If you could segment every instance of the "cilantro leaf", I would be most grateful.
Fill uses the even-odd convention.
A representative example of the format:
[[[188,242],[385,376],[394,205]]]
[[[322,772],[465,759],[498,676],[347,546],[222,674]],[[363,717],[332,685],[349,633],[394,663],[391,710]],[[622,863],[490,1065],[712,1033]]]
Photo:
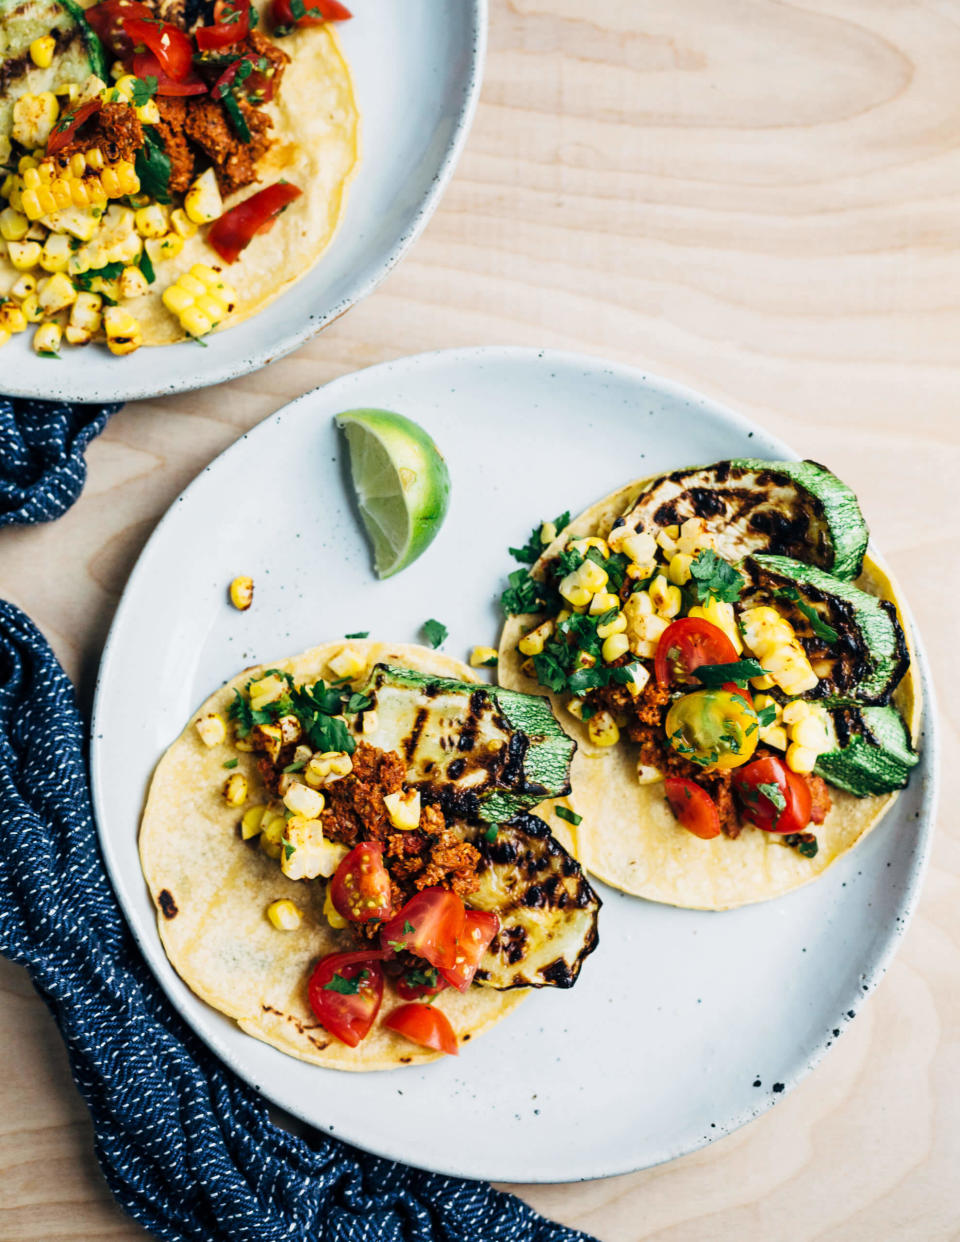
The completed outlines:
[[[508,616],[526,613],[541,612],[546,608],[549,598],[542,583],[534,579],[524,569],[517,569],[509,574],[509,587],[502,593],[500,603],[504,614]]]
[[[532,564],[538,560],[543,551],[545,546],[541,539],[541,532],[544,522],[534,527],[525,544],[520,548],[509,547],[508,551],[515,559],[523,563]],[[558,533],[568,525],[570,520],[570,511],[568,510],[555,518],[552,524]]]
[[[348,714],[356,714],[367,710],[373,705],[373,700],[368,696],[358,692],[353,692],[349,696],[343,710]]]
[[[484,838],[488,843],[492,843],[496,841],[498,834],[498,825],[492,824],[484,831]]]
[[[424,636],[431,647],[435,649],[441,646],[447,637],[449,632],[447,627],[435,619],[431,618],[424,622],[422,629]]]
[[[234,700],[230,705],[228,711],[229,718],[236,723],[238,737],[246,738],[254,726],[253,713],[248,701],[238,691],[233,690]]]
[[[706,687],[710,689],[720,688],[726,683],[733,683],[739,686],[746,686],[751,679],[765,675],[765,671],[756,659],[749,658],[728,663],[699,666],[693,670],[694,675]]]
[[[770,782],[766,783],[762,783],[757,786],[758,791],[771,803],[778,812],[782,812],[786,806],[786,800],[783,792],[779,785],[775,782]]]
[[[757,714],[760,728],[767,728],[774,724],[776,720],[776,708],[772,703],[759,710]]]
[[[75,284],[85,291],[90,292],[93,288],[94,283],[99,279],[105,281],[111,281],[117,279],[122,273],[124,266],[122,261],[115,261],[98,268],[75,274],[72,278]]]
[[[347,639],[366,639],[369,635],[369,631],[349,633],[343,636]]]
[[[154,283],[156,279],[155,270],[147,250],[143,248],[138,260],[138,266],[148,283]]]
[[[794,603],[800,612],[806,617],[815,635],[830,644],[837,643],[839,636],[838,631],[823,620],[815,607],[803,601],[795,587],[789,587],[775,592],[775,598],[782,598]]]
[[[142,79],[138,78],[135,82],[132,90],[131,103],[137,108],[145,106],[150,99],[155,95],[158,85],[158,77],[150,75]]]
[[[410,920],[405,920],[402,929],[403,934],[411,934],[415,932],[415,928],[413,924],[408,921]]]
[[[238,758],[233,758],[222,763],[222,767],[225,769],[235,769],[238,765],[239,761]]]
[[[358,995],[360,988],[361,976],[348,979],[338,973],[334,973],[330,981],[324,984],[324,990],[329,990],[344,995]]]
[[[808,858],[814,858],[818,852],[818,843],[816,837],[811,833],[786,834],[783,838],[784,843],[797,849],[800,854]]]
[[[152,133],[149,127],[143,129],[143,145],[137,150],[135,160],[135,171],[140,180],[140,192],[160,203],[167,204],[171,202],[169,187],[172,165],[161,140]]]
[[[561,805],[557,805],[554,809],[557,816],[574,826],[578,826],[582,821],[582,816]]]
[[[707,549],[699,552],[690,566],[690,573],[699,601],[705,601],[711,597],[718,601],[733,603],[738,599],[746,584],[746,580],[738,570],[711,550]]]

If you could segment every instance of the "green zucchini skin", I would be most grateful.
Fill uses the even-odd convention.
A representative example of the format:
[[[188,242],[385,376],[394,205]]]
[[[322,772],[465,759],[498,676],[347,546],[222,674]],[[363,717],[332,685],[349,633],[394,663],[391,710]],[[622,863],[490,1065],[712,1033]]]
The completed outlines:
[[[814,772],[829,783],[858,797],[886,794],[903,788],[907,785],[911,771],[919,761],[919,756],[912,746],[906,726],[899,712],[892,706],[863,706],[856,703],[830,707],[836,744],[832,750],[819,756]]]
[[[885,705],[908,669],[909,657],[905,637],[893,605],[815,567],[786,557],[759,555],[747,559],[741,567],[749,582],[741,598],[739,609],[768,603],[789,620],[820,679],[810,698],[847,700],[869,705]],[[805,604],[816,609],[822,620],[838,632],[838,642],[830,643],[815,634],[809,620],[796,605],[778,592],[794,589]]]
[[[376,665],[363,692],[374,700],[378,730],[363,737],[373,745],[405,754],[412,781],[436,786],[439,801],[451,814],[468,819],[500,824],[548,797],[562,796],[570,792],[570,766],[577,744],[566,735],[554,717],[548,699],[488,685],[438,677],[388,665]]]
[[[859,576],[869,535],[857,499],[849,487],[824,467],[812,461],[771,461],[743,458],[679,470],[649,482],[631,508],[617,523],[654,534],[665,527],[682,524],[688,518],[701,518],[715,537],[718,554],[733,562],[755,554],[786,556],[810,563],[846,581]]]

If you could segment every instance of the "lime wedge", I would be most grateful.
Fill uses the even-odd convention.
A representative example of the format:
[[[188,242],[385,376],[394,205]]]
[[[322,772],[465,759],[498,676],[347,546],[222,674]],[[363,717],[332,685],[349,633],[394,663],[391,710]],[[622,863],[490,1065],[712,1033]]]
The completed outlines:
[[[438,532],[448,509],[450,486],[448,467],[432,440],[421,427],[403,415],[380,409],[357,409],[338,414],[334,422],[345,434],[349,451],[352,480],[358,507],[374,553],[374,567],[379,578],[386,578],[409,566],[424,552]]]

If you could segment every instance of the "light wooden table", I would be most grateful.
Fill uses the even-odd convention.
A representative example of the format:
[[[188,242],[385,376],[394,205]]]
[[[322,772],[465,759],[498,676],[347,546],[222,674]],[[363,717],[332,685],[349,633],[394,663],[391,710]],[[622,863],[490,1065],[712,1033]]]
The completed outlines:
[[[960,440],[960,4],[943,0],[493,0],[487,75],[477,119],[460,168],[424,238],[378,292],[293,357],[225,388],[127,407],[89,451],[90,477],[82,500],[55,526],[0,533],[0,591],[36,618],[88,700],[103,638],[133,560],[165,507],[210,458],[289,398],[342,373],[392,357],[443,346],[496,343],[556,346],[637,363],[725,400],[851,482],[918,618],[937,675],[946,749],[941,823],[919,913],[885,981],[820,1069],[766,1117],[704,1151],[646,1173],[583,1185],[520,1188],[537,1208],[611,1242],[829,1242],[935,1242],[960,1237],[960,840],[951,811],[958,801],[958,604]],[[22,973],[0,963],[0,1240],[24,1242],[144,1238],[113,1204],[96,1167],[87,1115],[71,1083],[56,1029]]]

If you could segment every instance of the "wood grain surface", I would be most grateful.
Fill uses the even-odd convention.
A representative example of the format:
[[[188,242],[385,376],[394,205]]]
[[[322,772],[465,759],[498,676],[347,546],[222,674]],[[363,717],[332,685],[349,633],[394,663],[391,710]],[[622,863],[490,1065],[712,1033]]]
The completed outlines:
[[[960,1238],[960,837],[952,811],[960,795],[956,577],[960,540],[955,498],[960,482],[960,6],[953,0],[492,0],[488,72],[475,125],[459,169],[426,233],[380,290],[296,355],[224,388],[126,407],[89,451],[89,482],[80,503],[55,525],[0,534],[0,593],[26,609],[47,634],[88,702],[102,643],[129,568],[163,509],[210,458],[287,399],[347,371],[399,355],[445,346],[498,343],[557,346],[628,361],[694,386],[753,417],[851,482],[915,612],[935,669],[945,744],[943,812],[919,912],[887,977],[822,1066],[764,1119],[696,1154],[647,1172],[591,1184],[518,1188],[533,1205],[608,1242],[878,1242]],[[0,1240],[21,1242],[145,1238],[113,1204],[94,1163],[91,1130],[52,1022],[21,971],[0,963]]]

